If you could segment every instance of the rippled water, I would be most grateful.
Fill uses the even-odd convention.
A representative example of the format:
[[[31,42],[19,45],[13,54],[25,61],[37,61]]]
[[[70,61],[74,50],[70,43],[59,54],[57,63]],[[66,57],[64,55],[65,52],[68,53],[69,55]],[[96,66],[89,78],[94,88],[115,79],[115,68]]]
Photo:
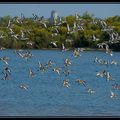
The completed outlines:
[[[10,58],[8,62],[9,66],[12,70],[12,72],[10,76],[10,80],[1,80],[0,81],[0,116],[120,116],[120,90],[113,90],[112,84],[116,83],[120,84],[120,65],[116,66],[115,65],[111,65],[107,67],[106,65],[100,65],[94,62],[95,56],[96,56],[105,60],[111,61],[112,59],[116,60],[120,64],[120,52],[114,52],[112,57],[104,52],[100,51],[83,51],[80,57],[74,57],[72,51],[62,52],[58,50],[32,50],[31,52],[34,56],[27,61],[21,58],[12,50],[4,50],[0,52],[0,57],[6,56]],[[67,58],[71,59],[72,65],[67,67],[71,71],[70,75],[66,77],[62,72],[61,75],[59,75],[51,70],[53,68],[49,68],[45,73],[38,71],[38,61],[45,64],[50,59],[55,62],[52,67],[61,67],[62,71],[64,70],[64,60]],[[97,78],[95,72],[105,70],[110,72],[115,80],[107,82],[104,78]],[[85,80],[88,86],[85,87],[76,83],[75,80],[79,78]],[[2,71],[7,65],[0,60],[0,80],[3,77]],[[70,89],[63,86],[63,80],[68,78],[71,85]],[[28,68],[31,68],[36,75],[35,77],[31,78],[29,75]],[[20,89],[19,85],[23,83],[29,86],[28,90]],[[117,95],[117,98],[110,98],[110,90],[114,91]],[[96,91],[93,95],[87,92],[87,88],[91,88]]]

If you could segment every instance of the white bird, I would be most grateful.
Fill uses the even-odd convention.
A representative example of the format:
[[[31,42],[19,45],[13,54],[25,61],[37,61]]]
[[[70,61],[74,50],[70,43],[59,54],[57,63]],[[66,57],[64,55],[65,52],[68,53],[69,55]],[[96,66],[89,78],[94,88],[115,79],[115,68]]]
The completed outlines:
[[[67,33],[70,33],[70,28],[68,24],[67,25]]]
[[[103,42],[104,43],[100,43],[96,45],[100,48],[104,48],[105,45],[106,52],[109,48],[108,44]]]
[[[106,72],[105,70],[101,72],[97,72],[96,75],[98,77],[103,77],[107,76],[107,70]]]
[[[10,32],[11,35],[15,34],[13,30],[11,29],[13,28],[9,28]]]
[[[25,36],[22,30],[21,31],[21,40],[28,40],[30,38],[25,38]]]
[[[106,29],[107,27],[107,25],[105,21],[101,20],[100,21],[101,25],[103,29]]]
[[[32,46],[33,44],[33,42],[31,41],[29,41],[25,44]]]
[[[74,27],[72,28],[76,29],[77,25],[76,26],[76,22],[74,22]]]
[[[54,37],[58,35],[58,33],[52,33],[51,36]]]
[[[78,57],[81,56],[80,53],[79,49],[74,49],[73,53],[74,57]]]
[[[8,60],[10,59],[7,57],[1,57],[0,60],[1,60],[7,65],[9,65],[7,61]]]
[[[72,85],[69,84],[69,80],[67,79],[66,78],[63,82],[63,86],[68,88]]]
[[[53,66],[51,65],[55,63],[51,61],[53,60],[49,60],[47,63],[48,67],[52,67]]]
[[[113,79],[112,78],[112,77],[109,72],[107,72],[106,77],[106,78],[108,81]]]
[[[73,40],[71,39],[66,39],[65,41],[70,43],[71,45]]]
[[[92,37],[93,39],[93,41],[98,41],[99,39],[95,37],[94,33]]]
[[[120,90],[120,84],[119,86],[116,82],[116,84],[112,85],[114,89],[119,90]]]
[[[91,21],[93,22],[91,23],[96,25],[97,23],[98,22],[94,19]]]
[[[95,58],[94,62],[98,63],[98,59],[99,61],[98,57],[95,57]]]
[[[66,49],[65,45],[62,43],[62,51],[68,51],[70,49]]]
[[[97,78],[98,76],[103,77],[104,76],[102,72],[97,72],[96,74]]]
[[[28,90],[28,85],[22,84],[19,86],[21,89]]]
[[[7,28],[10,28],[11,24],[11,20],[9,20],[8,23]]]
[[[57,47],[57,44],[54,42],[50,42],[50,45],[53,45],[53,47]]]
[[[107,51],[106,49],[106,53],[110,55],[111,56],[113,56],[113,52],[112,51],[108,49]]]
[[[79,84],[83,84],[82,85],[86,86],[86,81],[84,80],[78,79],[75,81]]]
[[[5,36],[4,37],[2,33],[0,36],[0,38],[4,38]]]
[[[17,52],[18,55],[22,58],[23,58],[27,60],[27,59],[32,57],[33,55],[29,52],[24,52],[26,53],[23,52],[19,53],[21,52]]]
[[[10,74],[11,73],[11,69],[10,69],[7,67],[5,67],[3,71],[3,73],[9,73]]]
[[[46,66],[41,63],[40,62],[39,60],[38,63],[40,71],[45,72],[47,70]]]
[[[47,27],[46,23],[42,22],[42,24],[43,24],[46,29]]]
[[[65,51],[66,49],[63,43],[62,44],[62,51]]]
[[[0,46],[0,50],[3,50],[7,48],[1,47]]]
[[[19,25],[20,24],[20,20],[17,16],[16,21]]]
[[[53,71],[58,73],[59,76],[60,74],[60,72],[61,68],[53,68]]]
[[[75,19],[78,20],[79,18],[78,14],[76,12],[75,14]]]
[[[107,26],[106,22],[104,21],[102,21],[103,25],[106,26]]]
[[[21,37],[24,38],[24,34],[22,30],[21,31]]]
[[[18,34],[13,34],[15,35],[10,35],[13,37],[17,39],[18,39]]]
[[[111,98],[116,97],[118,96],[114,93],[114,92],[110,90],[111,96],[110,95]]]
[[[84,30],[83,26],[79,26],[79,30],[85,31]]]
[[[117,61],[113,60],[111,62],[111,66],[112,64],[117,65],[118,65]]]
[[[95,91],[90,88],[86,91],[91,94],[95,93]]]
[[[29,76],[34,77],[35,75],[31,69],[29,67]]]
[[[71,60],[67,58],[66,58],[64,62],[65,66],[68,66],[72,64]]]
[[[55,29],[55,33],[59,33],[58,29],[56,27]]]

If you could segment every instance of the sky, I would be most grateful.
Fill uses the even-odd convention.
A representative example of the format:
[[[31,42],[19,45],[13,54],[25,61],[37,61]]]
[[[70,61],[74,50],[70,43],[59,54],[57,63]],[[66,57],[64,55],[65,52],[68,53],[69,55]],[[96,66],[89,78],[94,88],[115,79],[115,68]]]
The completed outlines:
[[[16,4],[0,4],[0,17],[4,16],[9,15],[13,17],[15,16],[19,16],[20,18],[21,13],[23,13],[25,17],[32,17],[32,13],[34,13],[41,17],[42,16],[46,17],[44,18],[49,18],[51,16],[51,12],[52,10],[56,10],[58,13],[58,14],[60,17],[70,15],[75,15],[75,13],[78,13],[79,15],[83,15],[87,10],[89,13],[94,15],[94,17],[102,18],[106,18],[111,16],[120,15],[120,4],[104,4],[106,3],[102,4],[99,3],[95,4],[83,4],[79,3],[75,4],[71,3],[73,4],[68,3],[66,4],[44,4],[40,3],[34,4],[36,3],[29,4],[31,3],[18,4],[18,3]]]

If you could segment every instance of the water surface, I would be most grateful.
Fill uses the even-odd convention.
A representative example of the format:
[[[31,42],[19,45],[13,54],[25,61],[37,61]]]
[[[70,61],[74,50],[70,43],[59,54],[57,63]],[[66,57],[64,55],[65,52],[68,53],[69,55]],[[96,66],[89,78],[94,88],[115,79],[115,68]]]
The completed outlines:
[[[113,59],[120,63],[120,52],[114,52],[112,57],[104,52],[100,51],[83,51],[80,57],[74,57],[72,51],[62,52],[58,50],[29,50],[34,56],[27,60],[23,59],[14,52],[14,50],[4,50],[0,52],[0,57],[6,56],[9,57],[9,62],[8,60],[9,65],[6,65],[4,62],[0,61],[0,79],[2,79],[3,75],[2,72],[3,68],[8,67],[12,69],[12,72],[10,76],[10,80],[1,80],[0,81],[0,116],[120,116],[120,90],[113,90],[112,84],[116,83],[120,84],[120,65],[117,66],[113,65],[105,66],[107,65],[100,65],[94,62],[95,56],[96,56],[105,60],[111,61]],[[45,65],[50,58],[54,62],[53,67],[61,67],[62,71],[60,75],[52,71],[52,68],[49,68],[45,73],[38,71],[38,60]],[[96,71],[102,71],[106,70],[110,72],[115,80],[111,81],[107,81],[103,78],[96,78]],[[64,61],[67,57],[72,61],[72,65],[67,67],[71,72],[69,76],[66,76],[62,73],[65,68]],[[86,81],[87,86],[85,87],[76,83],[75,80],[80,78]],[[71,88],[63,87],[63,80],[68,78],[71,85]],[[31,68],[36,75],[35,77],[29,77],[28,69]],[[19,85],[23,83],[29,86],[28,90],[20,89]],[[114,91],[117,95],[117,98],[110,98],[110,90]],[[93,95],[87,92],[87,88],[91,88],[96,91]]]

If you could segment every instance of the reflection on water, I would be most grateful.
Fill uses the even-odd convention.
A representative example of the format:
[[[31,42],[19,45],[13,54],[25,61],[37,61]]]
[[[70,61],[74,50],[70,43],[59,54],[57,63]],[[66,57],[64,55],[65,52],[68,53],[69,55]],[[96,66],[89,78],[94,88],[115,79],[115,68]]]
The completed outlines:
[[[95,57],[97,56],[100,58],[111,61],[113,59],[120,63],[120,52],[114,52],[114,56],[109,56],[103,52],[95,51],[83,51],[80,57],[73,57],[72,51],[62,52],[58,50],[32,50],[31,52],[34,56],[27,60],[23,59],[14,52],[14,50],[5,50],[0,52],[1,57],[5,56],[10,57],[8,61],[9,65],[6,65],[4,62],[0,61],[0,78],[2,79],[3,76],[2,71],[7,66],[12,69],[11,70],[10,80],[0,80],[0,116],[120,116],[120,94],[119,90],[114,90],[112,85],[116,83],[120,84],[119,77],[120,79],[120,66],[110,65],[108,66],[104,65],[100,65],[94,62]],[[110,72],[115,80],[107,82],[105,78],[96,77],[96,71],[106,70]],[[44,72],[39,71],[38,62],[39,61],[45,65],[50,59],[55,62],[54,63],[51,68]],[[72,65],[65,67],[64,65],[64,61],[67,57],[72,61]],[[75,82],[76,79],[82,79],[86,81],[86,86],[80,85]],[[63,80],[69,78],[70,88],[63,87]],[[60,67],[61,69],[60,76],[51,69],[56,67]],[[117,95],[117,98],[110,99],[110,90],[114,91]],[[37,75],[34,77],[29,77],[29,67]],[[26,84],[29,86],[28,90],[21,89],[19,84]],[[63,72],[66,67],[68,69],[72,72],[66,77]],[[95,90],[94,95],[87,92],[88,88]]]

